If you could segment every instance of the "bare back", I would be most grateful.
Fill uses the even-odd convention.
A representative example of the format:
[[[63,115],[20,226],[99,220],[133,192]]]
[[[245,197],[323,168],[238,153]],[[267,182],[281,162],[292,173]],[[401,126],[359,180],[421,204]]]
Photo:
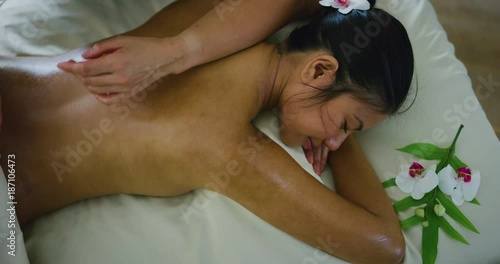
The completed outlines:
[[[190,191],[199,186],[202,178],[207,176],[211,169],[215,171],[245,137],[252,131],[250,120],[256,113],[257,89],[249,86],[234,88],[230,80],[219,73],[230,74],[224,62],[214,63],[177,76],[166,77],[136,96],[116,105],[108,106],[99,103],[74,76],[53,70],[58,59],[42,58],[19,58],[0,60],[1,93],[3,100],[2,109],[4,119],[0,136],[0,151],[2,155],[2,164],[6,164],[5,158],[10,154],[15,154],[17,166],[19,216],[22,221],[28,221],[38,215],[83,199],[117,193],[124,193],[163,196],[175,195]]]

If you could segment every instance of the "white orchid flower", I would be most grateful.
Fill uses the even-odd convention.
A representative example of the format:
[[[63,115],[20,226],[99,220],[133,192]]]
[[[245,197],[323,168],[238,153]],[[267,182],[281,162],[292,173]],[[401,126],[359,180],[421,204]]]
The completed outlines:
[[[458,173],[455,173],[454,169],[449,165],[444,168],[438,173],[439,183],[439,188],[446,194],[451,196],[454,203],[458,206],[462,205],[464,201],[472,201],[477,194],[481,179],[479,171],[472,171],[468,168],[464,167],[458,169]]]
[[[339,12],[343,14],[347,14],[353,10],[369,10],[370,8],[370,3],[366,0],[322,0],[318,3],[323,6],[328,7],[330,6],[336,9],[338,9]]]
[[[398,174],[396,178],[396,185],[405,193],[411,194],[411,197],[416,200],[420,199],[427,193],[434,189],[438,184],[438,177],[435,172],[436,168],[436,165],[431,165],[428,169],[424,169],[422,165],[414,161],[411,165],[402,165],[401,170]]]

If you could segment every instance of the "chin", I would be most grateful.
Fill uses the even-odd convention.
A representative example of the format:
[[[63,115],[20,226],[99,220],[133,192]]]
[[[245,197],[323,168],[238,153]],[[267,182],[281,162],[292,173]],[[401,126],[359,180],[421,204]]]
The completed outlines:
[[[291,135],[284,130],[283,129],[280,133],[280,136],[281,140],[286,146],[291,147],[297,147],[302,146],[303,141],[302,143],[300,140],[300,138],[295,136],[295,137]]]

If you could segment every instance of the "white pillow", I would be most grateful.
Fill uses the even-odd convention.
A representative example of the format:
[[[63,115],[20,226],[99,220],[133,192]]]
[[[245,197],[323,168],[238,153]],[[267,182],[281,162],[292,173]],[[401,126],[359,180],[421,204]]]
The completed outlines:
[[[48,0],[44,1],[26,0],[4,0],[0,5],[0,36],[2,36],[0,46],[0,56],[21,56],[25,55],[40,56],[53,56],[95,41],[114,35],[125,32],[140,25],[149,19],[156,12],[175,0],[149,0],[145,1],[125,0],[108,0],[104,1],[92,0]]]

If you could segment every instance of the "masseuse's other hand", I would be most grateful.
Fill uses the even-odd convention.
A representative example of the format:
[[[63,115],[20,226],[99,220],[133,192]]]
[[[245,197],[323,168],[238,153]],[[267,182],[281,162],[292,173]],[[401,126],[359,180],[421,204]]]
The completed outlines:
[[[174,38],[151,38],[119,36],[95,43],[93,47],[82,55],[87,61],[78,63],[71,61],[59,63],[58,67],[65,71],[75,74],[80,77],[83,83],[91,93],[95,94],[97,99],[106,104],[112,104],[138,93],[165,75],[172,73],[177,73],[183,71],[183,55],[182,42]]]
[[[330,151],[328,147],[323,143],[322,142],[318,144],[317,144],[313,142],[310,142],[304,146],[303,147],[304,152],[309,163],[313,165],[313,170],[314,170],[316,174],[321,175],[322,173],[325,169],[327,163],[329,151]]]

